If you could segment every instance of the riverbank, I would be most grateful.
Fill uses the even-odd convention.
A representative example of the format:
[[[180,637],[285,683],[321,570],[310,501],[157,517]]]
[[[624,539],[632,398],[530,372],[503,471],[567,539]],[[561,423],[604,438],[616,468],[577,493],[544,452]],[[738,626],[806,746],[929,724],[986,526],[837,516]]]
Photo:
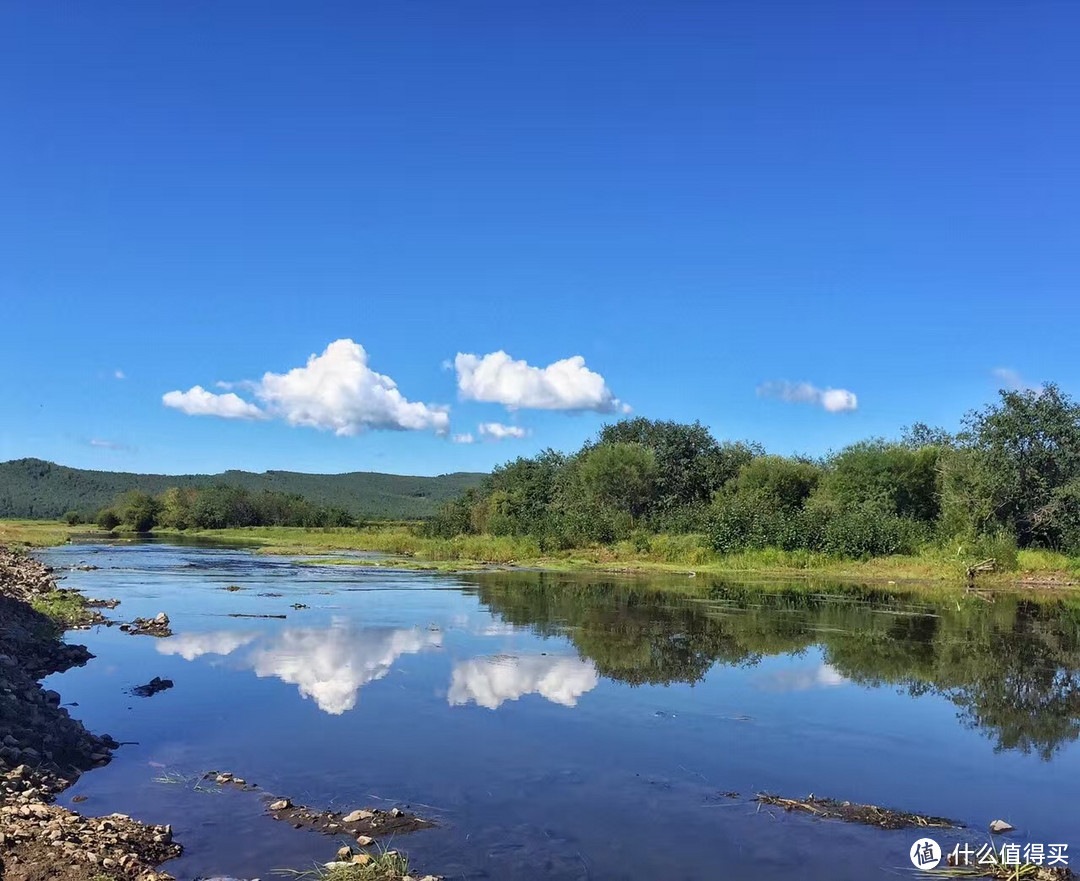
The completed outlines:
[[[74,783],[85,772],[109,762],[118,743],[108,735],[95,736],[69,715],[57,692],[41,688],[40,678],[85,664],[93,656],[82,646],[65,644],[60,638],[65,626],[88,626],[102,619],[91,603],[74,592],[59,591],[50,570],[33,559],[0,547],[0,731],[5,732],[0,750],[0,876],[11,881],[103,881],[115,879],[166,881],[172,876],[155,871],[159,864],[181,853],[169,827],[144,824],[119,814],[93,819],[50,803],[54,796]],[[39,609],[39,605],[64,609],[59,621]]]
[[[823,579],[869,583],[931,584],[941,588],[966,586],[973,561],[964,555],[931,547],[918,554],[855,560],[802,551],[768,549],[721,555],[710,549],[699,535],[653,535],[633,543],[628,541],[560,551],[545,551],[533,537],[465,535],[447,539],[421,536],[412,527],[399,525],[352,528],[251,527],[214,530],[153,530],[154,538],[206,541],[256,547],[260,553],[317,557],[320,563],[390,567],[452,572],[503,568],[683,575],[730,575],[793,579]],[[976,583],[987,588],[1045,592],[1080,590],[1080,559],[1051,551],[1019,551],[1014,571],[980,571]],[[43,521],[0,521],[0,539],[35,546],[56,545],[70,540],[136,539],[135,534]],[[390,559],[375,560],[333,555],[338,551],[386,554]]]

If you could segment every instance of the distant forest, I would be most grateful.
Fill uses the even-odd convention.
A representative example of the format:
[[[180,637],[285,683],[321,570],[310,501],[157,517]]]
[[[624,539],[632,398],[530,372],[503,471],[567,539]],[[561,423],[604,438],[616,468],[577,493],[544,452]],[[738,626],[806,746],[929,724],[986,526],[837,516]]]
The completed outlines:
[[[37,459],[22,459],[0,463],[0,518],[56,519],[73,512],[85,521],[92,521],[100,510],[114,504],[117,498],[132,491],[158,496],[170,489],[204,489],[223,486],[259,494],[266,491],[305,498],[311,505],[339,509],[355,517],[375,519],[420,519],[432,516],[443,502],[460,496],[471,487],[478,485],[485,475],[461,472],[431,477],[362,472],[323,475],[280,471],[259,472],[229,471],[215,475],[181,475],[141,474],[75,469]]]

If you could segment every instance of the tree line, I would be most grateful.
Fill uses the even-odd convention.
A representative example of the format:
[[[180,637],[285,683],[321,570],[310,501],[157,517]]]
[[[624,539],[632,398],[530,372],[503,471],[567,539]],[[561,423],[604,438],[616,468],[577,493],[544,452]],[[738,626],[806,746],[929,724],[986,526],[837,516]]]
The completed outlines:
[[[997,401],[966,416],[957,434],[919,424],[906,429],[900,439],[868,439],[821,458],[767,454],[758,443],[718,442],[703,425],[634,418],[606,426],[577,452],[565,454],[550,450],[500,466],[477,487],[444,506],[425,527],[430,534],[444,536],[472,533],[536,536],[544,550],[630,540],[646,551],[651,533],[702,533],[719,553],[772,547],[858,557],[917,552],[930,543],[957,545],[1007,565],[1017,548],[1043,548],[1080,553],[1080,407],[1053,383],[1036,390],[1000,392]]]
[[[113,504],[100,510],[93,519],[100,527],[111,530],[123,525],[137,532],[148,532],[157,527],[182,530],[191,529],[216,529],[261,526],[285,526],[315,528],[356,526],[357,522],[353,515],[341,508],[313,503],[299,495],[267,490],[253,492],[243,488],[223,484],[205,488],[188,488],[172,487],[157,495],[135,490],[121,494]],[[82,520],[80,515],[72,510],[64,518],[74,525]]]

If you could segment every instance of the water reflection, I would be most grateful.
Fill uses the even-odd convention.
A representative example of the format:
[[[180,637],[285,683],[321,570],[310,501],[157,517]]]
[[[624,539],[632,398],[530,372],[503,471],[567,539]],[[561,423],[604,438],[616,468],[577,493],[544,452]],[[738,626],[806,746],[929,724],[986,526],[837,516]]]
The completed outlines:
[[[274,677],[297,687],[302,697],[312,699],[321,710],[332,715],[340,715],[355,707],[361,687],[387,675],[395,661],[404,655],[440,647],[442,637],[440,631],[415,628],[360,627],[345,621],[335,621],[329,628],[287,628],[275,634],[245,634],[228,631],[174,636],[159,642],[158,651],[164,654],[176,654],[189,660],[208,653],[227,655],[242,647],[249,649],[236,657],[239,664],[250,669],[259,677]]]
[[[791,689],[837,685],[846,680],[860,685],[900,687],[912,695],[940,694],[957,706],[960,721],[993,739],[997,748],[1033,752],[1048,760],[1061,746],[1080,737],[1080,601],[1029,600],[1015,596],[996,596],[992,602],[974,596],[933,601],[914,595],[864,588],[814,591],[804,587],[758,589],[719,581],[704,586],[694,599],[663,591],[658,581],[601,580],[542,573],[492,573],[469,576],[470,589],[502,621],[529,628],[541,636],[565,635],[602,676],[634,685],[698,682],[716,664],[752,666],[766,656],[798,654],[820,645],[826,667],[773,681],[770,686]]]
[[[226,656],[256,639],[257,634],[231,631],[218,631],[216,632],[181,634],[163,639],[157,644],[158,652],[168,655],[178,655],[186,660],[191,661],[208,654]]]
[[[573,708],[581,696],[595,688],[599,681],[598,671],[592,662],[580,658],[536,655],[532,656],[500,656],[473,659],[456,664],[452,672],[448,701],[453,706],[461,706],[473,702],[480,706],[495,710],[508,700],[515,701],[525,695],[537,694],[554,703]]]
[[[826,663],[822,663],[811,668],[778,670],[756,678],[755,683],[764,690],[779,692],[792,692],[835,687],[847,684],[848,680],[832,666]]]

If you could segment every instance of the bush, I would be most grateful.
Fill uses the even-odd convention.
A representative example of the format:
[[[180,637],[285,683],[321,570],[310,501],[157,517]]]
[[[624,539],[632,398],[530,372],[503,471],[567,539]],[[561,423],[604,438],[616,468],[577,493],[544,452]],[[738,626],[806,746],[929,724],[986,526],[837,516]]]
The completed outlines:
[[[103,529],[111,531],[121,524],[121,519],[118,513],[110,508],[100,511],[96,519],[97,525]]]
[[[63,516],[63,521],[69,525],[73,526],[82,523],[82,518],[78,511],[68,511]]]

